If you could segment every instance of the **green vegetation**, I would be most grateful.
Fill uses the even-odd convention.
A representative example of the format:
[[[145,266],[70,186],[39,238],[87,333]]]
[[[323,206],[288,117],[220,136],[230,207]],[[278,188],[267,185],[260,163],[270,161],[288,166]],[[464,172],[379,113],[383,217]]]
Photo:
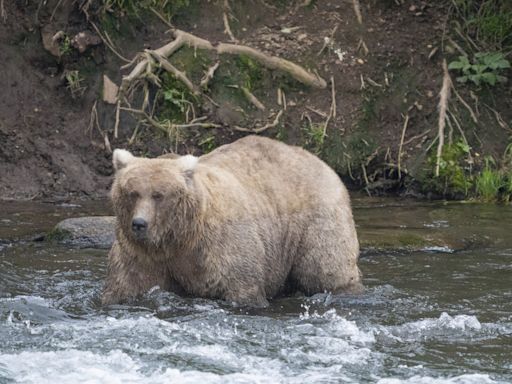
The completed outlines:
[[[235,64],[239,71],[241,84],[250,91],[262,83],[263,77],[263,71],[261,65],[257,62],[248,56],[243,54],[236,57]]]
[[[460,34],[471,40],[474,44],[486,49],[501,51],[508,51],[512,46],[512,3],[508,0],[493,0],[489,1],[475,0],[453,0],[456,14],[458,20],[454,21],[454,26]]]
[[[201,149],[205,154],[210,152],[216,148],[217,147],[215,135],[213,133],[209,133],[203,137],[198,143],[198,144]]]
[[[475,53],[475,58],[473,62],[470,62],[467,56],[459,56],[458,60],[452,61],[449,65],[448,69],[453,69],[460,70],[463,75],[456,78],[458,82],[465,83],[470,81],[478,86],[483,83],[493,86],[498,82],[503,83],[507,81],[506,77],[500,74],[500,71],[511,67],[509,62],[501,52],[490,53],[484,52]]]
[[[102,0],[103,7],[104,11],[115,12],[131,16],[138,15],[142,12],[145,12],[152,9],[159,13],[168,20],[170,20],[177,13],[189,7],[191,2],[190,0],[140,0],[142,1],[134,0]]]
[[[489,202],[498,200],[500,191],[504,185],[504,179],[501,173],[497,170],[495,168],[496,165],[492,157],[487,157],[485,160],[485,166],[481,173],[476,176],[475,181],[476,193],[479,198],[484,201]]]
[[[325,128],[325,123],[311,123],[303,127],[304,139],[303,137],[304,147],[308,149],[312,152],[316,154],[321,154],[323,147],[324,141],[326,137],[324,132]]]
[[[66,71],[64,75],[67,84],[67,88],[70,91],[73,98],[81,97],[85,93],[86,87],[82,85],[83,79],[80,74],[78,70],[72,70],[70,71]]]
[[[156,116],[162,120],[168,120],[172,123],[183,123],[186,119],[187,113],[190,118],[192,115],[192,110],[197,107],[198,103],[197,97],[180,81],[174,77],[174,75],[167,73],[163,73],[160,79],[162,82],[161,89],[158,91],[155,99],[158,104],[156,111]]]
[[[68,35],[64,35],[59,45],[59,51],[61,56],[65,56],[69,55],[72,51],[71,40],[69,36]]]
[[[428,160],[429,167],[427,173],[420,179],[424,192],[433,192],[449,198],[470,198],[486,202],[510,201],[512,197],[512,143],[508,147],[500,163],[490,156],[485,157],[483,167],[479,170],[474,170],[471,149],[462,140],[444,147],[440,164],[440,172],[439,177],[434,177],[434,172],[436,160],[436,153],[432,152]]]

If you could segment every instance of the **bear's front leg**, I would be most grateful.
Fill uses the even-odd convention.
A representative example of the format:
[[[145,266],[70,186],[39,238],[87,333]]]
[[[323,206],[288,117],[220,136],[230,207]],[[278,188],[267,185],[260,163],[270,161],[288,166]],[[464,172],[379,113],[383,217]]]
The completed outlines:
[[[115,241],[109,253],[108,260],[107,275],[101,299],[103,305],[121,303],[145,293],[153,287],[158,285],[161,289],[168,290],[171,285],[171,280],[169,272],[166,266],[149,259],[143,259],[139,256],[128,251],[121,246],[118,241]]]
[[[227,292],[225,295],[224,299],[229,303],[236,306],[246,306],[259,308],[263,308],[268,307],[269,303],[265,296],[264,290],[256,284],[250,284],[252,283],[245,284],[241,283],[240,286]]]

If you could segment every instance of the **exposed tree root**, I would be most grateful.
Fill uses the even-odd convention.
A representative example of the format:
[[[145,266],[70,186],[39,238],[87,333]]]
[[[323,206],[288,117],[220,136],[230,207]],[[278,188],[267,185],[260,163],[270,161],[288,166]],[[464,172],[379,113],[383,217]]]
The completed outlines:
[[[147,112],[150,103],[148,81],[153,83],[160,87],[160,80],[156,73],[160,68],[170,73],[179,81],[184,84],[191,93],[209,100],[213,105],[218,105],[203,92],[208,86],[221,62],[219,61],[209,68],[198,87],[188,78],[185,72],[181,71],[172,65],[168,58],[174,53],[184,46],[211,51],[217,54],[245,55],[258,62],[268,68],[285,72],[298,81],[308,86],[319,88],[327,87],[326,81],[319,76],[290,61],[277,57],[268,55],[256,49],[247,46],[236,44],[221,43],[214,45],[209,41],[180,30],[174,29],[172,32],[174,40],[156,50],[146,50],[140,53],[123,68],[134,67],[128,75],[124,76],[118,94],[114,135],[117,139],[120,110],[127,111],[141,116],[149,124],[168,133],[177,128],[200,127],[220,127],[216,124],[194,122],[185,124],[179,125],[168,122],[159,122],[154,117],[154,111]],[[279,111],[273,121],[261,127],[251,128],[233,127],[239,131],[257,133],[262,132],[277,125],[286,107],[286,99],[282,93],[283,109]],[[140,109],[132,108],[129,103],[133,93],[142,84],[144,84],[144,100]],[[245,87],[237,85],[249,102],[261,111],[266,110],[265,105]],[[335,107],[331,109],[326,125],[336,112]],[[107,45],[108,40],[103,38]]]
[[[267,55],[253,48],[241,45],[220,43],[216,49],[219,54],[227,53],[228,54],[246,55],[259,62],[263,65],[271,69],[281,70],[287,73],[297,80],[306,85],[317,88],[325,88],[327,85],[326,81],[320,77],[305,70],[305,69],[298,65],[285,59]]]
[[[398,163],[398,178],[400,181],[401,177],[401,165],[402,151],[404,143],[405,135],[408,125],[409,120],[409,116],[410,115],[406,114],[403,126],[400,143],[399,147],[397,163]]]
[[[209,82],[213,79],[215,72],[219,66],[220,64],[220,62],[218,60],[215,64],[208,69],[204,77],[201,79],[200,84],[201,89],[206,89],[208,86]]]
[[[188,78],[184,72],[180,71],[171,64],[167,59],[160,55],[156,51],[146,50],[150,54],[159,62],[160,66],[168,72],[172,74],[186,86],[190,91],[192,93],[196,95],[200,93],[193,84]]]
[[[440,94],[439,108],[438,131],[438,144],[436,160],[435,175],[437,178],[439,175],[441,158],[442,156],[442,151],[444,143],[444,130],[446,123],[448,105],[449,95],[450,97],[451,79],[448,70],[446,60],[443,60],[443,82]]]
[[[277,69],[286,72],[292,77],[306,85],[318,88],[325,88],[327,84],[322,78],[305,70],[305,69],[298,65],[285,59],[267,55],[262,52],[250,47],[244,45],[220,43],[216,46],[212,45],[209,41],[180,30],[174,30],[173,33],[175,40],[151,52],[153,56],[166,58],[170,56],[184,45],[196,48],[215,51],[219,54],[234,54],[239,55],[244,54],[259,62],[263,65],[271,69]],[[122,89],[127,89],[129,85],[143,74],[148,65],[152,64],[146,59],[141,60],[134,68],[129,75],[123,77]]]

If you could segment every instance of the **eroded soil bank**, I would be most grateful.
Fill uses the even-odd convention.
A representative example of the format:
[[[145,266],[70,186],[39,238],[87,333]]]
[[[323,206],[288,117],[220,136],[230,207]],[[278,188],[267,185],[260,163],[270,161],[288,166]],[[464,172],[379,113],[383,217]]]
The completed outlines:
[[[468,188],[457,172],[468,172],[484,168],[486,155],[501,163],[508,143],[512,118],[511,91],[507,84],[476,87],[454,84],[469,109],[454,95],[450,110],[454,117],[446,129],[446,143],[460,144],[460,153],[446,155],[445,164],[456,164],[455,170],[431,184],[438,131],[438,104],[443,74],[442,59],[453,60],[466,45],[450,32],[454,10],[444,2],[405,1],[369,1],[362,5],[359,20],[352,1],[314,2],[236,1],[227,9],[222,1],[176,1],[172,18],[161,21],[162,12],[128,8],[131,3],[98,1],[79,2],[50,0],[5,2],[0,25],[0,58],[2,65],[0,86],[0,199],[67,198],[71,196],[105,197],[111,178],[111,148],[122,147],[147,156],[170,152],[202,154],[248,133],[233,128],[239,126],[250,130],[273,122],[281,110],[279,121],[261,134],[308,148],[326,160],[353,189],[363,189],[372,194],[386,193],[438,197],[445,193],[455,198]],[[168,24],[214,43],[235,41],[226,33],[224,13],[236,42],[297,63],[326,80],[327,86],[323,90],[305,86],[281,71],[271,70],[244,56],[223,56],[214,79],[200,100],[191,97],[175,79],[160,71],[161,87],[149,86],[149,107],[168,128],[166,133],[127,111],[120,112],[119,132],[115,138],[116,107],[104,101],[104,74],[118,86],[132,68],[120,69],[126,63],[121,57],[130,59],[145,49],[156,49],[172,40]],[[168,59],[196,83],[218,58],[199,50],[184,48]],[[247,88],[266,108],[261,111],[243,95],[241,88]],[[195,118],[212,126],[176,127]],[[138,106],[142,96],[139,88],[131,101]],[[474,122],[470,110],[477,116]]]

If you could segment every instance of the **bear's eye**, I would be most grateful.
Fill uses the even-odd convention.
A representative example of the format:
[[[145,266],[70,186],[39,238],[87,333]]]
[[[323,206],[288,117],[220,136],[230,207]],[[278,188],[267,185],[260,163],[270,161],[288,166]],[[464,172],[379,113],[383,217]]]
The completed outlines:
[[[136,191],[130,191],[129,193],[129,197],[134,200],[138,198],[139,197],[139,193]]]
[[[162,199],[163,198],[163,194],[160,192],[153,192],[152,194],[152,198],[157,201]]]

